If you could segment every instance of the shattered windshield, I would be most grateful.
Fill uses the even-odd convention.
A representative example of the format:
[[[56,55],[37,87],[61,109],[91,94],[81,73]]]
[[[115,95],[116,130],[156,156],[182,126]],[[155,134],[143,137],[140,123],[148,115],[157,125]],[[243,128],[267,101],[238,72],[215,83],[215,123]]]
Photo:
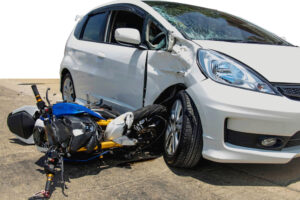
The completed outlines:
[[[206,40],[223,41],[245,43],[253,43],[277,45],[285,45],[289,46],[292,45],[275,35],[251,23],[231,15],[215,10],[183,4],[167,2],[163,2],[145,1],[149,5],[164,17],[168,21],[173,25],[187,38],[193,40]]]

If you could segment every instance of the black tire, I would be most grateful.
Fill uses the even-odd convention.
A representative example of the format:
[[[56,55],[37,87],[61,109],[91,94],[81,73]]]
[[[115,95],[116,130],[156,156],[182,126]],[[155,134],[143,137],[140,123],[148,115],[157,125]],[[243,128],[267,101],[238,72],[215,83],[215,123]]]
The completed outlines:
[[[62,92],[61,90],[62,94],[62,99],[65,101],[71,102],[75,102],[76,96],[74,84],[72,77],[70,73],[66,73],[62,78],[62,86],[61,84]],[[64,88],[66,81],[70,81],[72,85],[73,94],[71,95],[70,99],[67,99],[66,97]]]
[[[134,124],[140,121],[145,118],[149,118],[155,116],[155,115],[160,116],[164,118],[168,117],[167,116],[167,111],[165,107],[161,105],[155,104],[147,106],[146,106],[137,110],[133,112],[134,118],[133,124]]]
[[[195,105],[192,100],[185,91],[181,90],[183,91],[178,92],[173,102],[173,106],[178,99],[182,104],[181,114],[182,116],[182,126],[180,135],[178,137],[179,139],[177,143],[178,144],[176,150],[174,150],[173,154],[168,153],[168,149],[169,145],[167,143],[167,130],[166,135],[164,141],[164,159],[168,165],[172,167],[191,168],[195,167],[199,162],[202,158],[202,150],[203,144],[202,131],[202,127],[199,115]],[[170,126],[171,121],[169,120],[168,126]]]
[[[139,136],[146,136],[148,141],[149,141],[147,135],[149,136],[149,132],[148,131],[150,130],[151,134],[150,133],[151,137],[150,143],[144,144],[146,146],[140,147],[144,150],[148,150],[153,153],[159,155],[157,154],[161,155],[163,151],[163,138],[167,123],[167,108],[161,105],[156,104],[152,105],[146,106],[133,112],[134,117],[133,126],[137,126],[140,127],[138,124],[142,123],[143,130],[138,130],[134,127],[135,131],[143,133]],[[146,135],[144,131],[148,132]],[[154,128],[152,125],[155,124]]]

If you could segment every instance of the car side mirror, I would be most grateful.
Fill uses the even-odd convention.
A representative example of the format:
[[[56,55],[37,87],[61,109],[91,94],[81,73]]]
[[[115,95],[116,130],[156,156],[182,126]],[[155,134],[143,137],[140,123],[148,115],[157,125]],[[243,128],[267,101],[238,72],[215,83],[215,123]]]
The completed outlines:
[[[115,40],[120,43],[122,43],[134,45],[139,45],[141,42],[141,38],[140,33],[137,29],[131,28],[117,28],[115,31]]]

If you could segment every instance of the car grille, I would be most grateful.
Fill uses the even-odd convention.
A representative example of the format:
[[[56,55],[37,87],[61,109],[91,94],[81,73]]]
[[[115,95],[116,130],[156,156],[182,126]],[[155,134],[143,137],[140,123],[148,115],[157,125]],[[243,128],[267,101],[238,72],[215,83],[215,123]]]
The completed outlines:
[[[300,100],[300,84],[295,85],[289,84],[273,84],[279,91],[280,92],[285,96],[291,99],[296,100]]]

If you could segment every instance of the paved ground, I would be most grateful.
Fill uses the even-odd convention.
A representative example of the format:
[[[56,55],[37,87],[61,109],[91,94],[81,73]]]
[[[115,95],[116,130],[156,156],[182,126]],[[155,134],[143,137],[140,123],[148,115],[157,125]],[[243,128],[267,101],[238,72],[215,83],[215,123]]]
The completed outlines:
[[[61,188],[57,186],[53,194],[53,199],[134,199],[211,199],[215,200],[222,199],[238,200],[243,199],[249,200],[276,199],[300,199],[300,159],[296,159],[287,165],[257,165],[223,164],[207,162],[193,170],[169,169],[161,157],[153,160],[118,166],[114,165],[108,165],[98,162],[87,165],[67,165],[65,177],[68,188],[65,192],[67,197],[62,194]],[[0,195],[0,199],[25,199],[44,187],[45,177],[39,164],[43,155],[35,150],[35,146],[27,146],[18,142],[8,130],[6,123],[6,118],[9,112],[18,107],[35,103],[30,87],[25,83],[40,83],[39,88],[43,95],[47,87],[51,87],[52,94],[56,92],[56,96],[50,95],[51,99],[59,99],[61,96],[58,90],[59,86],[59,80],[0,80]]]

